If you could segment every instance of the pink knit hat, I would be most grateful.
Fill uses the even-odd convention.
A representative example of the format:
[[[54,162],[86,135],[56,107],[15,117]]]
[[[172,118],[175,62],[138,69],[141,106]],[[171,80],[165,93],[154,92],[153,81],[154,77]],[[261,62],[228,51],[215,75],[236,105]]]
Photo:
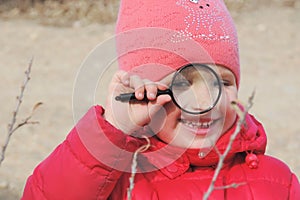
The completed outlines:
[[[156,81],[173,71],[184,65],[192,62],[221,65],[232,71],[235,76],[238,86],[240,81],[240,69],[237,33],[232,19],[223,1],[224,0],[121,0],[121,2],[116,29],[116,39],[119,67],[126,71],[130,71],[148,79]]]

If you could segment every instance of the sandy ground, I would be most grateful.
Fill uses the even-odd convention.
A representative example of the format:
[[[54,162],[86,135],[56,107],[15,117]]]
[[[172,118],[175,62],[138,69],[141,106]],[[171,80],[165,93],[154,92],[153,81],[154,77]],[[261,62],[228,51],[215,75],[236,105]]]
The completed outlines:
[[[8,123],[11,119],[12,112],[15,106],[15,99],[19,92],[24,76],[24,72],[31,57],[34,56],[32,76],[24,98],[23,106],[19,114],[19,121],[26,117],[35,103],[40,101],[44,104],[35,114],[33,119],[39,121],[40,125],[31,125],[21,128],[14,134],[7,150],[6,157],[0,169],[0,199],[18,199],[21,195],[27,177],[31,174],[34,167],[46,157],[65,137],[74,124],[72,109],[72,92],[77,73],[83,60],[96,45],[113,35],[114,24],[106,25],[93,24],[85,27],[60,28],[43,26],[32,21],[22,20],[11,20],[5,21],[0,19],[0,102],[1,106],[0,115],[0,143],[2,144],[6,135]],[[240,41],[242,72],[242,79],[240,91],[240,99],[245,102],[255,87],[256,91],[255,104],[251,111],[264,123],[269,138],[268,143],[267,153],[279,158],[287,163],[300,178],[300,127],[298,114],[300,110],[300,80],[298,76],[300,72],[300,20],[300,9],[276,7],[263,7],[258,9],[240,14],[236,19]],[[101,103],[101,96],[97,103]]]

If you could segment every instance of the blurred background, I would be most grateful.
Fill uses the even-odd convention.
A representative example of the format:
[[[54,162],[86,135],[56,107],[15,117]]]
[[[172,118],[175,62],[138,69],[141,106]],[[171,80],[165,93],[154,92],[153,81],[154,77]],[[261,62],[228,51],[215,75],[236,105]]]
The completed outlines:
[[[78,23],[85,25],[92,23],[111,23],[115,21],[117,14],[119,4],[119,0],[0,0],[0,13],[2,18],[6,19],[21,18],[34,20],[44,25],[65,26],[75,25]],[[296,7],[299,0],[266,0],[262,1],[256,0],[224,0],[230,10],[237,14],[238,12],[249,11],[249,9],[256,9],[264,5],[270,6],[275,5],[290,7]]]
[[[6,137],[8,123],[10,122],[23,79],[25,71],[31,58],[34,57],[31,79],[25,93],[22,106],[17,119],[19,123],[29,115],[33,106],[38,102],[44,103],[35,113],[33,119],[40,122],[36,125],[29,125],[21,128],[14,133],[9,144],[4,161],[0,167],[0,199],[10,200],[20,198],[27,178],[37,164],[43,160],[66,136],[74,124],[72,109],[72,95],[74,83],[80,66],[91,50],[114,34],[114,27],[118,9],[119,0],[0,0],[0,102],[1,106],[0,115],[0,144],[3,145]],[[255,88],[256,92],[252,112],[264,125],[268,135],[268,141],[267,154],[272,155],[286,162],[295,173],[300,177],[300,133],[299,116],[300,80],[298,76],[300,72],[300,0],[225,0],[236,23],[240,40],[240,48],[242,72],[242,77],[239,98],[245,103]],[[95,99],[95,103],[103,105],[106,92],[99,86],[100,90],[99,94]],[[111,71],[109,75],[104,78],[109,81]]]

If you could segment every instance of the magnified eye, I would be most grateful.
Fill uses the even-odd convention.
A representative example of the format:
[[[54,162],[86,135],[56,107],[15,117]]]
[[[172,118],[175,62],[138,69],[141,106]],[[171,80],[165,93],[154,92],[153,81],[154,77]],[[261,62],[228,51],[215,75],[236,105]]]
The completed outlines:
[[[180,80],[178,80],[174,82],[173,81],[172,87],[175,89],[179,90],[183,90],[188,89],[191,85],[191,84],[188,80],[184,79]]]
[[[214,81],[212,85],[215,87],[219,87],[219,82],[218,81]]]

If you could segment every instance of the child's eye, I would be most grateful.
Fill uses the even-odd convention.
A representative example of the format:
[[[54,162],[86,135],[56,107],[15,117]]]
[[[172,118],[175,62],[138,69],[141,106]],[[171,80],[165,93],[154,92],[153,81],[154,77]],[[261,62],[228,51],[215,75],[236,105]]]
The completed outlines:
[[[214,81],[213,84],[214,87],[219,87],[219,82],[218,81]]]
[[[232,85],[230,81],[226,80],[221,80],[222,84],[225,86],[231,86]]]
[[[172,87],[178,89],[185,89],[191,86],[191,83],[189,81],[185,80],[183,80],[179,81],[173,82]]]

